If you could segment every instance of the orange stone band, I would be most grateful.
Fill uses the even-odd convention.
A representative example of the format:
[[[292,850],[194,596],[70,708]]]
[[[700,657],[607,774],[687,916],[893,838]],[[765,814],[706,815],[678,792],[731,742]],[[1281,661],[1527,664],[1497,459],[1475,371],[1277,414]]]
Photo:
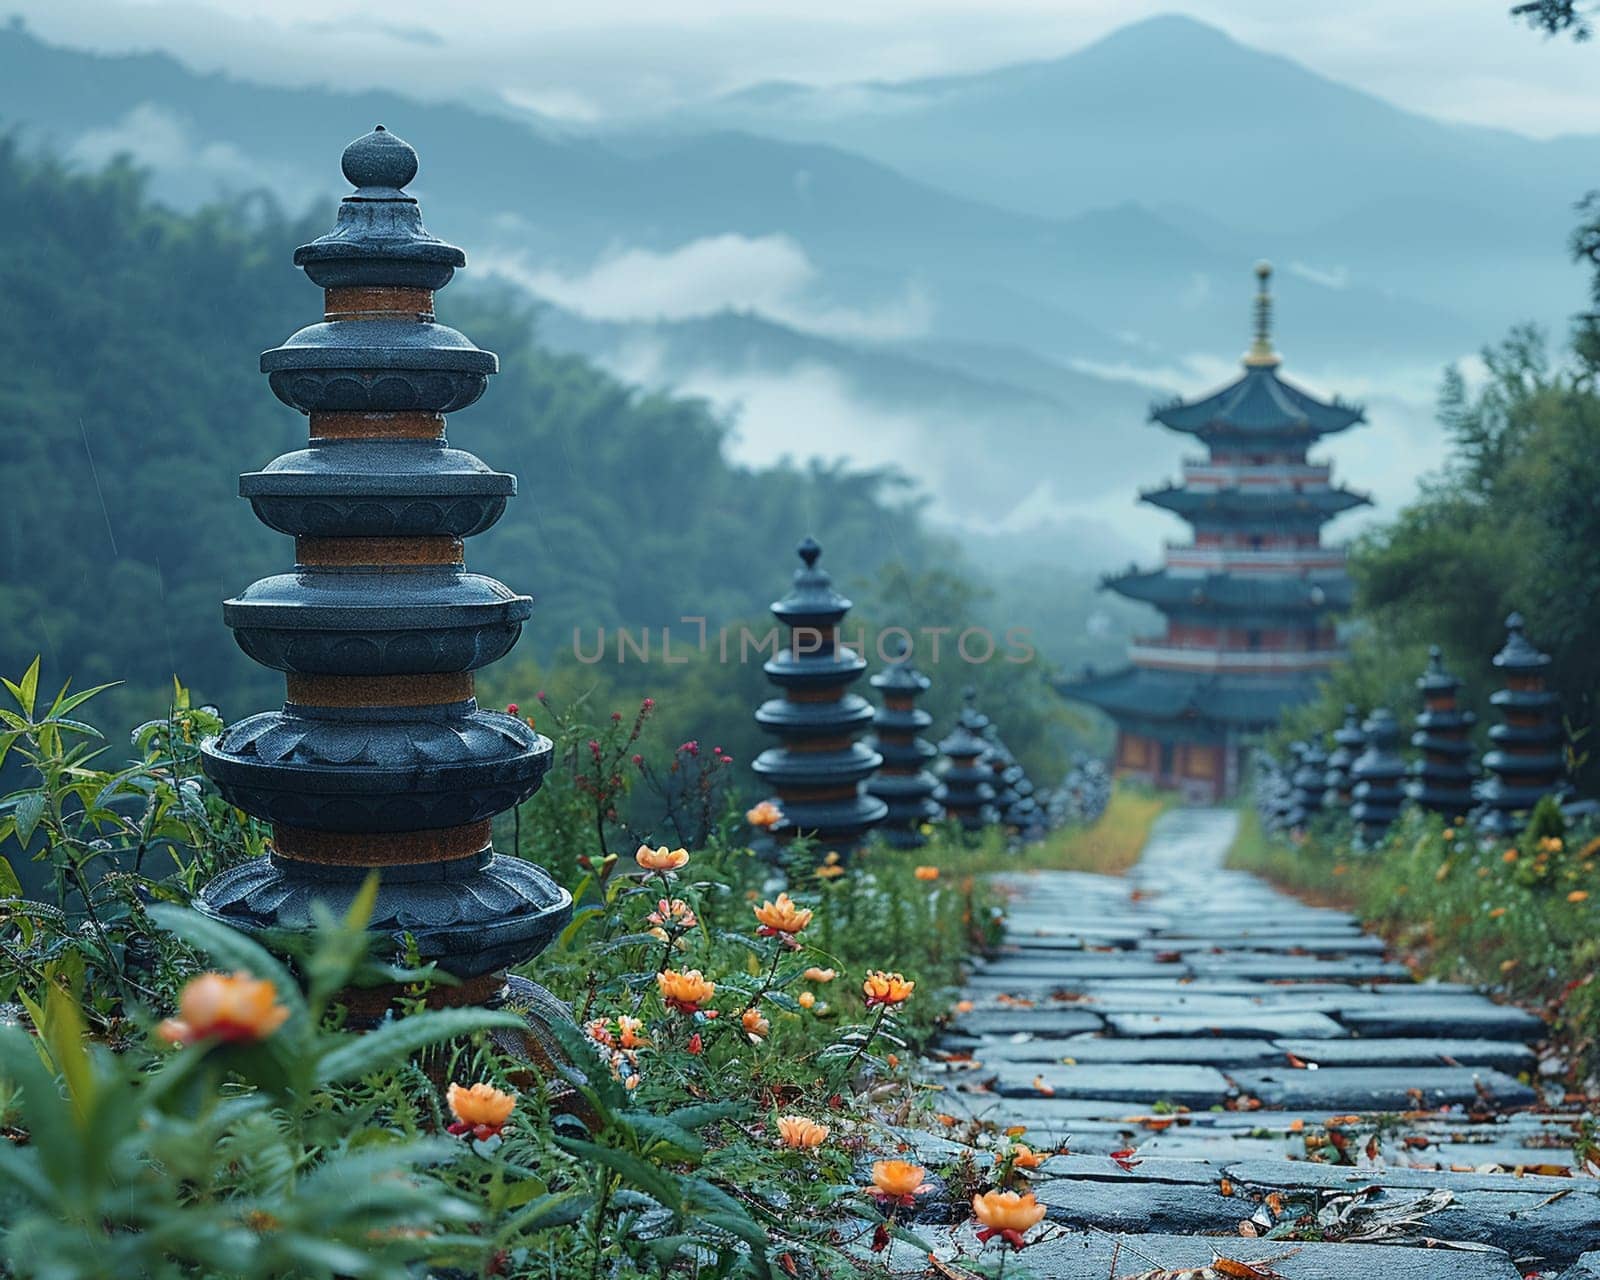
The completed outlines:
[[[407,538],[387,537],[297,537],[296,542],[296,561],[302,565],[332,566],[435,565],[461,564],[465,561],[463,539],[449,536],[419,536]]]
[[[463,701],[474,696],[474,675],[469,672],[394,676],[318,676],[288,673],[286,679],[288,701],[312,707],[423,706]]]
[[[347,867],[383,867],[453,861],[473,857],[489,847],[492,837],[492,823],[487,820],[456,827],[401,833],[379,834],[329,833],[278,825],[273,826],[275,850],[283,857],[308,863]]]
[[[430,439],[442,436],[445,430],[445,417],[440,414],[413,411],[391,413],[313,412],[310,416],[310,434],[311,438],[352,439]]]
[[[359,286],[329,289],[325,291],[325,320],[387,319],[399,317],[431,321],[434,316],[432,291],[427,289],[395,286]]]

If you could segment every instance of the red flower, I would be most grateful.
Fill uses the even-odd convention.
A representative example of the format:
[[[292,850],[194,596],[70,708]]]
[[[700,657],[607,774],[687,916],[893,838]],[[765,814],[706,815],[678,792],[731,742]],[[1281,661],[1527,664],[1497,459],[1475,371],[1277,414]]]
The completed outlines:
[[[703,1042],[701,1034],[697,1031],[691,1037],[686,1046],[688,1053],[695,1056],[699,1056],[703,1050]]]
[[[519,712],[519,707],[517,703],[513,702],[507,704],[506,709],[506,713],[512,715],[517,715]]]

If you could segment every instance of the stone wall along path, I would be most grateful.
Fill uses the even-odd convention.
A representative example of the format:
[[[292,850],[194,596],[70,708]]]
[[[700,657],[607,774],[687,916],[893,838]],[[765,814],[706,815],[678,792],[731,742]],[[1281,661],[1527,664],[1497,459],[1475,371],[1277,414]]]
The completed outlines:
[[[1137,866],[1124,878],[1055,871],[999,877],[1012,894],[1003,953],[976,967],[955,1019],[927,1066],[954,1136],[972,1119],[1023,1127],[1034,1150],[1062,1150],[1032,1176],[1054,1228],[1049,1243],[1019,1258],[1019,1272],[1101,1279],[1203,1264],[1215,1252],[1242,1261],[1300,1251],[1273,1264],[1285,1277],[1554,1277],[1600,1246],[1600,1180],[1568,1173],[1575,1116],[1545,1112],[1533,1087],[1542,1021],[1461,984],[1417,983],[1349,913],[1306,905],[1223,863],[1237,825],[1231,810],[1181,809],[1162,816]],[[922,1233],[954,1267],[976,1255],[969,1227],[931,1226]],[[925,1151],[931,1167],[949,1163],[949,1143]]]

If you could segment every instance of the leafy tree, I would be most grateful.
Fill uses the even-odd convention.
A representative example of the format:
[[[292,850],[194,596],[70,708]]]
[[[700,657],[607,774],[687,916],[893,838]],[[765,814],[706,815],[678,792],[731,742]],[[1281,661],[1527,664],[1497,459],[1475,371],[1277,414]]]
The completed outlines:
[[[1576,41],[1586,41],[1593,35],[1588,15],[1594,12],[1594,6],[1581,0],[1527,0],[1512,6],[1511,15],[1525,19],[1529,25],[1550,35],[1568,34]]]

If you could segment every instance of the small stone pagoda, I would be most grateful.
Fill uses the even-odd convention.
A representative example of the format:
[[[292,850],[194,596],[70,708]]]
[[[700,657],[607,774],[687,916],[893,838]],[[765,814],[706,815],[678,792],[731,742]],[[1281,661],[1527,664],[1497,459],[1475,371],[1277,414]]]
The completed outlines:
[[[309,418],[309,444],[241,477],[240,490],[264,524],[295,539],[295,570],[258,581],[224,604],[224,620],[249,658],[285,674],[287,697],[282,709],[247,717],[202,745],[203,767],[229,803],[272,825],[272,853],[225,871],[202,889],[194,905],[213,918],[253,934],[310,929],[316,903],[342,913],[371,871],[381,876],[370,925],[462,981],[436,992],[445,1003],[502,999],[506,969],[541,951],[570,918],[571,897],[533,863],[494,852],[490,819],[534,794],[551,762],[552,744],[515,716],[478,707],[473,673],[509,652],[531,612],[531,599],[464,567],[463,542],[497,522],[517,482],[446,441],[445,415],[471,406],[484,392],[498,359],[434,318],[434,295],[466,261],[462,251],[428,233],[407,187],[417,172],[417,154],[382,125],[344,150],[342,172],[356,190],[342,201],[334,231],[295,250],[294,260],[325,293],[325,316],[260,357],[276,397]]]
[[[1002,739],[991,718],[982,736],[988,748],[983,760],[991,772],[991,785],[994,792],[993,803],[1002,823],[1007,825],[1006,816],[1020,798],[1013,784],[1021,773],[1014,757]]]
[[[1036,825],[1037,802],[1033,797],[1033,787],[1021,766],[1000,735],[992,720],[984,736],[990,748],[986,760],[994,776],[993,785],[995,793],[993,802],[1002,825],[1018,836],[1027,836]]]
[[[839,642],[839,625],[853,603],[833,589],[830,576],[816,566],[822,549],[809,535],[796,548],[803,566],[795,571],[789,594],[771,605],[771,612],[789,629],[788,644],[762,668],[781,695],[764,702],[754,716],[761,728],[779,738],[779,744],[762,752],[753,764],[754,773],[777,792],[771,798],[785,815],[772,834],[782,844],[802,835],[814,838],[823,849],[844,853],[855,849],[869,830],[883,821],[889,809],[884,800],[863,791],[862,783],[884,762],[881,754],[857,740],[875,718],[868,700],[847,690],[866,671],[866,660]]]
[[[1314,738],[1299,745],[1298,762],[1291,777],[1290,807],[1285,819],[1290,830],[1304,830],[1321,810],[1321,800],[1325,785],[1328,753],[1324,749],[1320,740]]]
[[[1370,848],[1378,843],[1398,816],[1405,797],[1402,783],[1407,767],[1399,753],[1400,729],[1392,713],[1387,708],[1376,708],[1363,726],[1367,748],[1353,761],[1350,772],[1353,800],[1351,815],[1361,844]]]
[[[1471,758],[1472,752],[1471,733],[1477,716],[1459,708],[1460,680],[1445,669],[1441,648],[1432,646],[1426,671],[1415,681],[1424,701],[1410,743],[1422,753],[1413,765],[1407,791],[1409,798],[1423,808],[1444,815],[1447,821],[1460,821],[1473,808]]]
[[[1328,754],[1325,767],[1322,807],[1340,814],[1347,813],[1353,801],[1351,793],[1353,782],[1350,776],[1350,768],[1366,747],[1366,735],[1361,726],[1361,717],[1356,705],[1346,704],[1343,725],[1333,732],[1334,749]]]
[[[883,764],[867,783],[866,791],[887,805],[887,814],[878,832],[893,847],[905,849],[921,847],[926,841],[920,828],[942,816],[940,783],[927,767],[937,757],[937,748],[919,735],[933,723],[931,714],[915,706],[916,699],[931,687],[931,680],[912,664],[908,643],[902,638],[889,665],[868,681],[882,695],[882,706],[875,712],[869,745],[882,757]]]
[[[1521,828],[1521,817],[1545,795],[1566,793],[1564,736],[1559,695],[1546,688],[1546,671],[1552,660],[1526,639],[1522,614],[1513,612],[1506,621],[1508,640],[1492,662],[1505,677],[1505,687],[1492,694],[1490,700],[1502,719],[1488,730],[1493,747],[1481,760],[1486,777],[1476,790],[1479,803],[1478,825],[1493,835],[1507,835]]]
[[[945,816],[959,822],[965,832],[977,832],[999,821],[1000,816],[994,805],[993,774],[985,759],[989,747],[982,736],[990,721],[976,708],[976,690],[970,687],[963,692],[963,708],[953,729],[937,746],[946,760],[942,773]]]
[[[1254,336],[1239,377],[1205,397],[1155,406],[1152,420],[1194,439],[1205,455],[1184,459],[1182,482],[1141,493],[1141,500],[1171,513],[1192,527],[1189,541],[1167,544],[1163,566],[1106,578],[1102,586],[1161,611],[1164,631],[1132,642],[1127,667],[1058,685],[1064,696],[1099,708],[1117,724],[1115,761],[1118,774],[1179,791],[1189,800],[1212,803],[1236,790],[1248,743],[1276,724],[1283,710],[1311,699],[1320,678],[1342,656],[1333,619],[1353,601],[1344,548],[1322,544],[1321,528],[1340,514],[1368,503],[1368,497],[1334,484],[1329,463],[1308,456],[1320,441],[1365,421],[1358,406],[1320,399],[1282,377],[1271,334],[1270,267],[1259,264]]]

